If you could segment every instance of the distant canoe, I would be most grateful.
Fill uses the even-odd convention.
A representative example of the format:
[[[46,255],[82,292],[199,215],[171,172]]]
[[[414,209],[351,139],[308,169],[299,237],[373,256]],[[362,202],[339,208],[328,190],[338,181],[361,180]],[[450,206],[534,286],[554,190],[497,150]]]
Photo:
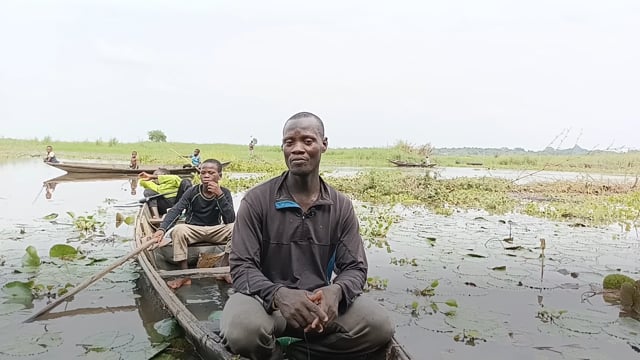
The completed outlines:
[[[416,163],[403,161],[399,160],[395,160],[389,159],[390,162],[399,167],[418,167],[431,168],[436,166],[436,164],[434,163],[428,163],[430,164],[422,163]]]
[[[133,175],[143,172],[151,173],[161,167],[166,168],[170,174],[185,175],[197,172],[197,169],[193,167],[185,167],[167,166],[151,166],[141,167],[138,169],[131,169],[128,165],[124,164],[91,163],[71,162],[63,162],[55,163],[45,162],[49,165],[65,171],[70,174],[86,173],[95,174]],[[230,164],[230,161],[222,163],[223,168]]]

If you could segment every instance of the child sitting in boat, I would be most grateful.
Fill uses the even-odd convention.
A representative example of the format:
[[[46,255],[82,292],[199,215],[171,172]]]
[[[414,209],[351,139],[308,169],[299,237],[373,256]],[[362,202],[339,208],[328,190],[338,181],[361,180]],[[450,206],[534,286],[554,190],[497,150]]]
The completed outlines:
[[[218,265],[223,267],[228,265],[232,233],[235,214],[231,193],[226,187],[221,187],[218,183],[222,175],[223,168],[221,163],[214,159],[208,159],[203,162],[200,169],[201,184],[189,188],[175,205],[169,210],[155,233],[151,236],[160,245],[167,231],[173,228],[171,239],[173,243],[173,260],[178,263],[181,269],[188,269],[187,257],[189,245],[197,243],[204,242],[220,245],[225,245],[224,255]],[[173,280],[167,282],[168,286],[174,289],[191,284],[191,279],[187,277]],[[175,224],[184,211],[186,211],[185,223]],[[228,273],[224,278],[227,282],[232,282]]]
[[[53,153],[52,145],[51,147],[50,145],[46,147],[46,155],[44,159],[44,162],[55,163],[59,163],[58,159],[56,157],[54,151]]]
[[[137,155],[137,151],[132,151],[130,162],[130,168],[133,169],[138,169],[139,167],[139,165]]]
[[[190,179],[183,179],[177,175],[171,175],[167,169],[159,168],[152,174],[141,172],[138,176],[140,180],[139,183],[144,189],[144,193],[145,198],[149,198],[148,203],[151,213],[154,219],[159,219],[179,200],[180,196],[186,192],[192,185]],[[162,196],[156,196],[162,194]]]

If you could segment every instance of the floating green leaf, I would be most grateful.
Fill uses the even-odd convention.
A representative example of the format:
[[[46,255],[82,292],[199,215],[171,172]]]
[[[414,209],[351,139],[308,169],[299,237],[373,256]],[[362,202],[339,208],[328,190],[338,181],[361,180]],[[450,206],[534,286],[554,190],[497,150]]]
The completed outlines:
[[[32,289],[33,283],[31,282],[12,281],[6,284],[2,287],[2,291],[12,299],[21,299],[29,301],[33,300],[33,296]]]
[[[135,219],[135,217],[133,216],[127,216],[124,220],[125,224],[130,225],[132,225],[134,223]]]
[[[51,213],[43,217],[43,219],[48,221],[55,220],[59,215],[56,213]]]
[[[439,281],[438,280],[434,280],[431,284],[430,286],[431,288],[435,288],[439,285]]]
[[[453,299],[447,299],[449,300],[445,301],[445,304],[451,307],[458,307],[457,301]]]
[[[157,333],[163,336],[165,340],[175,337],[180,335],[181,329],[177,322],[174,318],[168,318],[159,321],[153,324],[153,326]],[[211,319],[211,314],[210,317]]]
[[[490,269],[497,271],[506,271],[506,266],[502,265],[504,266],[499,266],[493,267]]]
[[[39,256],[38,255],[36,248],[30,245],[26,249],[26,254],[23,256],[22,261],[22,265],[26,267],[36,267],[40,265],[41,264],[41,260]]]
[[[78,251],[73,247],[69,245],[65,244],[56,244],[51,247],[49,252],[49,256],[54,258],[69,259],[73,259],[78,255]]]
[[[16,303],[9,302],[5,303],[1,303],[0,306],[0,315],[3,315],[12,313],[16,311],[21,310],[25,308],[25,305],[21,303]]]
[[[478,254],[472,253],[468,253],[467,256],[475,258],[487,258],[485,257],[487,256]]]

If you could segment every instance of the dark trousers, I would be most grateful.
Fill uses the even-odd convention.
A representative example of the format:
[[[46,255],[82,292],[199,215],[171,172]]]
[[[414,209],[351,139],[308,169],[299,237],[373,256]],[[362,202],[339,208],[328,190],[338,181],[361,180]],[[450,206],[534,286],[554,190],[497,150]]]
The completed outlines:
[[[304,339],[291,345],[287,352],[295,358],[299,355],[304,359],[352,359],[369,358],[392,339],[394,328],[386,310],[373,300],[359,296],[345,313],[338,316],[321,334],[305,335],[299,330],[290,329],[279,311],[268,314],[261,303],[256,298],[239,293],[234,293],[224,306],[221,322],[221,334],[225,345],[234,353],[253,359],[282,359],[282,353],[277,343],[276,338],[289,336]]]

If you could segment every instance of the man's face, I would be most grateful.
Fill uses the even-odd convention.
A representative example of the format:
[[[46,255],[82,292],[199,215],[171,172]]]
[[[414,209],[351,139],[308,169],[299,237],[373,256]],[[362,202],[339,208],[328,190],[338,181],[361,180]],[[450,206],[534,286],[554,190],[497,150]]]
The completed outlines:
[[[325,152],[327,148],[327,139],[322,137],[320,126],[316,120],[311,118],[303,118],[294,120],[288,121],[283,131],[283,136],[282,147],[286,164],[292,174],[297,175],[307,175],[318,169],[321,158],[321,154]]]
[[[51,152],[52,151],[52,147],[51,146],[47,146],[46,149],[47,152]]]
[[[201,168],[200,171],[201,180],[203,184],[207,184],[212,181],[218,183],[221,177],[218,169],[216,165],[211,163],[204,163]]]

